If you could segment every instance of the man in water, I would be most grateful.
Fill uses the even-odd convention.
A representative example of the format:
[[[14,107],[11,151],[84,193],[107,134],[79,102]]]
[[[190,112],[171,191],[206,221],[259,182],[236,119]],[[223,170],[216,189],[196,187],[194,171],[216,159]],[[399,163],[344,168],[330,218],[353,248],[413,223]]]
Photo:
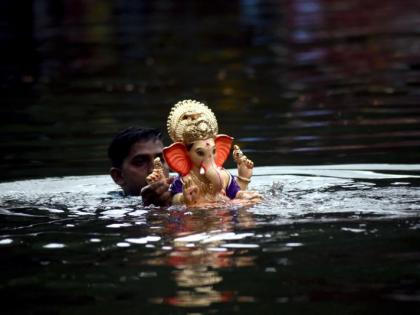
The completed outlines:
[[[171,180],[157,182],[150,185],[147,184],[146,177],[152,172],[154,165],[154,158],[160,157],[166,169],[166,175],[168,175],[167,167],[163,160],[162,155],[163,144],[161,132],[157,129],[130,127],[116,134],[108,149],[108,154],[112,166],[110,170],[110,174],[115,183],[119,185],[123,190],[125,195],[136,196],[142,195],[144,205],[148,205],[153,204],[159,206],[167,206],[171,204],[172,195],[168,190]]]

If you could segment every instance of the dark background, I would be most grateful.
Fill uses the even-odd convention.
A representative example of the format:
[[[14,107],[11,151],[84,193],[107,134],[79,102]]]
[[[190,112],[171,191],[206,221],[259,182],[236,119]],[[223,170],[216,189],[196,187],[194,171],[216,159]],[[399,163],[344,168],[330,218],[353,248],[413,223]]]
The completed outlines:
[[[115,132],[130,125],[154,127],[164,128],[170,107],[179,100],[191,98],[207,103],[217,114],[220,132],[232,135],[257,166],[279,165],[362,163],[418,163],[420,155],[420,90],[420,5],[418,1],[297,0],[269,1],[248,0],[238,1],[112,1],[39,0],[35,1],[0,1],[0,102],[1,106],[0,125],[0,180],[71,175],[104,174],[109,168],[105,150]]]

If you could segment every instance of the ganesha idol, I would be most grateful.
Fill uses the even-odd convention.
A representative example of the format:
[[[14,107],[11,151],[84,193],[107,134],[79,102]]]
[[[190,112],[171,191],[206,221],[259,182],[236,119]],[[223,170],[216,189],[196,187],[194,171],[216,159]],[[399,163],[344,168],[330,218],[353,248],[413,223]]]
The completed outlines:
[[[174,105],[168,117],[167,126],[169,135],[174,143],[163,149],[163,154],[168,166],[179,174],[169,188],[173,195],[172,204],[185,204],[189,206],[195,206],[227,201],[231,199],[258,200],[262,197],[256,192],[247,191],[248,184],[250,183],[254,165],[241,151],[238,146],[234,146],[233,157],[237,164],[238,174],[235,178],[222,167],[230,154],[233,138],[227,135],[218,134],[218,125],[215,115],[205,104],[192,100],[184,100]],[[158,181],[164,172],[159,171],[158,166],[149,177],[149,181]]]

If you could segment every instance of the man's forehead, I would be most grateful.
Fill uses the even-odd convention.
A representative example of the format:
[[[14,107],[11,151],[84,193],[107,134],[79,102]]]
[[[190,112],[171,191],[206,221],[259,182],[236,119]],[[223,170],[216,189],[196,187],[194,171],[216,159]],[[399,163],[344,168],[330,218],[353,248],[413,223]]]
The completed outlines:
[[[158,154],[162,152],[163,147],[163,143],[159,140],[150,140],[148,141],[140,141],[133,144],[130,149],[130,155],[149,154]]]

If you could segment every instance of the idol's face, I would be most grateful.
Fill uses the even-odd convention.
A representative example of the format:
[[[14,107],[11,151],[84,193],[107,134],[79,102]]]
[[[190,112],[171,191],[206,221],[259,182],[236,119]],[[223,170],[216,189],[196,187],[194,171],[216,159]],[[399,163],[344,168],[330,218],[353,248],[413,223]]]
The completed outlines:
[[[189,156],[193,165],[198,168],[204,163],[205,164],[211,163],[215,160],[216,150],[214,139],[210,138],[205,140],[199,140],[195,141],[189,151]]]

